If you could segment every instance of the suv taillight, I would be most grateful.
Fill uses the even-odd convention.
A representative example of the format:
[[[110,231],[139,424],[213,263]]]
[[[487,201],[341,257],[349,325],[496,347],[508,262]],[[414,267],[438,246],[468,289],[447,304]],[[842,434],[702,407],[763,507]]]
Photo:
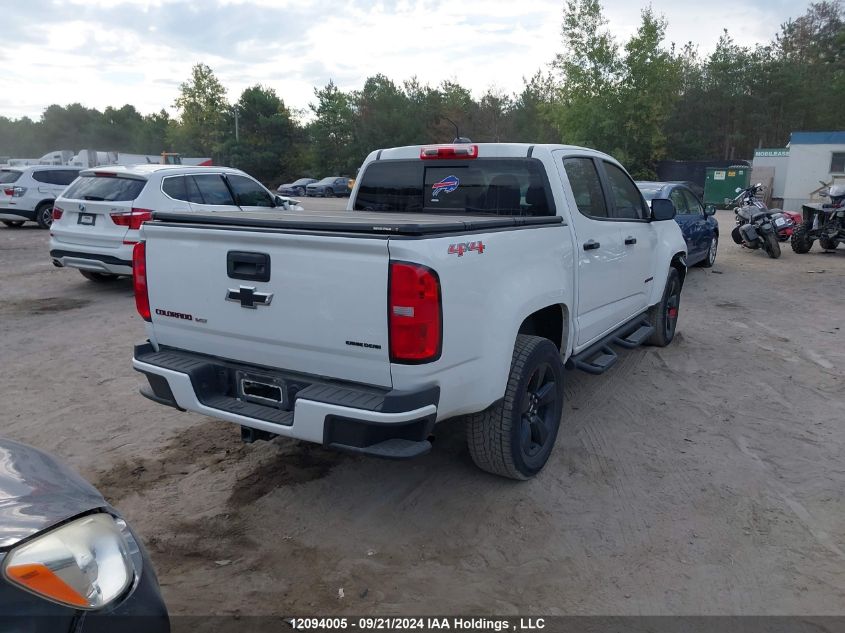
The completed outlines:
[[[63,209],[62,209],[54,204],[52,212],[52,219],[54,222],[60,220],[62,217],[63,213]]]
[[[138,230],[144,222],[149,221],[152,217],[153,210],[134,208],[128,212],[121,212],[111,213],[110,216],[114,224],[127,227],[131,230]]]
[[[148,293],[146,263],[145,242],[139,242],[134,246],[132,259],[133,267],[132,277],[137,311],[142,318],[147,321],[151,321],[151,313]]]
[[[437,273],[426,266],[404,262],[391,262],[389,272],[388,300],[389,320],[389,342],[391,362],[414,364],[433,361],[440,357],[442,339],[441,290]]]

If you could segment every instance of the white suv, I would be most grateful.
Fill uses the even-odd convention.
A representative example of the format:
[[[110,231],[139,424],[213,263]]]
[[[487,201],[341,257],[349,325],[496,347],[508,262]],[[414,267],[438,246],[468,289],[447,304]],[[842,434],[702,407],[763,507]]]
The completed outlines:
[[[258,182],[240,170],[221,167],[190,167],[173,165],[103,166],[81,171],[79,179],[54,203],[50,246],[50,254],[56,266],[77,268],[89,280],[101,282],[132,274],[132,252],[141,224],[150,219],[154,212],[201,213],[243,211],[276,213],[287,210],[302,210],[297,201],[272,194]]]
[[[76,179],[80,171],[80,167],[34,165],[32,166],[10,167],[0,169],[0,219],[7,227],[19,227],[26,221],[35,221],[42,228],[48,229],[52,222],[52,210],[54,201],[68,185]]]

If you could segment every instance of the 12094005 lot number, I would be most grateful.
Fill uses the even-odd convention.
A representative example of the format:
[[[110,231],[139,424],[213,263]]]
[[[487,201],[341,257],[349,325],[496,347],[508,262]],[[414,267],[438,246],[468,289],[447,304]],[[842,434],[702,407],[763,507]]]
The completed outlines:
[[[346,629],[350,626],[347,618],[294,618],[290,620],[291,626],[294,630],[314,630],[337,629]]]

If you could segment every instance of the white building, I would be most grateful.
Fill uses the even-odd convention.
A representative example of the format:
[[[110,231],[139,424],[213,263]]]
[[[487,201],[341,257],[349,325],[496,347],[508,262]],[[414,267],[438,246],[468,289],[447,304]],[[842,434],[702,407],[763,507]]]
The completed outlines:
[[[823,186],[838,182],[845,183],[845,131],[835,132],[792,132],[788,148],[756,150],[752,167],[761,171],[774,167],[774,176],[772,188],[772,197],[775,201],[775,207],[782,199],[784,210],[799,210],[803,203],[822,200],[816,195]]]

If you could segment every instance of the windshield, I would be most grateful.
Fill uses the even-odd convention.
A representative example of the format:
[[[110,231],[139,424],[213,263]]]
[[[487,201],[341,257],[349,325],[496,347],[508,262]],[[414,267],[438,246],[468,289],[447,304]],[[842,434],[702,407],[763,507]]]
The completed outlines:
[[[147,181],[127,178],[108,176],[83,176],[76,180],[64,193],[62,197],[68,199],[80,199],[96,201],[131,201],[138,197]]]
[[[331,184],[338,178],[336,177],[326,177],[317,182],[316,184]]]
[[[354,203],[354,210],[368,211],[539,216],[556,215],[547,178],[542,163],[536,159],[524,158],[487,158],[489,159],[437,161],[403,160],[377,161],[369,164],[360,179],[359,190]]]
[[[647,189],[641,188],[640,190],[642,194],[646,201],[650,201],[659,195],[660,189]]]
[[[0,184],[8,184],[16,182],[20,176],[22,172],[13,170],[2,170],[0,173]]]
[[[302,178],[293,182],[292,185],[296,186],[297,185],[306,185],[311,183],[315,181],[314,180],[310,178]]]

